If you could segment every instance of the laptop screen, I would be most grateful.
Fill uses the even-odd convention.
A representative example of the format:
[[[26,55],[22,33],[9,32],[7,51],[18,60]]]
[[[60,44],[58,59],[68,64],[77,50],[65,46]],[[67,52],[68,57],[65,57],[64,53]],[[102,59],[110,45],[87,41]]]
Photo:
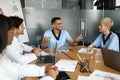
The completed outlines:
[[[38,59],[37,63],[43,63],[41,64],[49,63],[54,64],[56,60],[56,54],[53,54],[47,53],[43,51],[42,51],[38,57]]]

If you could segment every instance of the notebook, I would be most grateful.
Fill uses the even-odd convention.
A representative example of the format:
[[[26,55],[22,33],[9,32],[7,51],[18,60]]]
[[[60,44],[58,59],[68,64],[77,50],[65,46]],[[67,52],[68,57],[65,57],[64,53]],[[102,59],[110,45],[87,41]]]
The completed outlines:
[[[104,62],[105,65],[110,67],[118,71],[120,71],[120,52],[115,51],[103,48],[101,49]]]

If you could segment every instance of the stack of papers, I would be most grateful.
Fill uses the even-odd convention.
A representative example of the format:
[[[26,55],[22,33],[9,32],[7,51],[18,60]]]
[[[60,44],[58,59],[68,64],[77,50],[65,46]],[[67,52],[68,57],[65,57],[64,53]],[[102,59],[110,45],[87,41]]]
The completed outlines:
[[[78,76],[78,79],[76,80],[90,80],[89,77],[83,76]]]
[[[70,60],[62,59],[60,60],[55,64],[58,68],[59,71],[65,71],[74,72],[76,68],[76,66],[78,62],[77,60]]]
[[[120,75],[111,73],[98,70],[96,70],[89,76],[91,80],[120,80]]]
[[[89,52],[87,48],[80,48],[82,49],[78,50],[78,53],[90,54],[91,54],[95,51],[92,50],[90,51]]]
[[[78,76],[78,79],[76,80],[120,80],[120,75],[112,73],[102,71],[98,70],[95,70],[91,75],[87,77],[85,76]]]

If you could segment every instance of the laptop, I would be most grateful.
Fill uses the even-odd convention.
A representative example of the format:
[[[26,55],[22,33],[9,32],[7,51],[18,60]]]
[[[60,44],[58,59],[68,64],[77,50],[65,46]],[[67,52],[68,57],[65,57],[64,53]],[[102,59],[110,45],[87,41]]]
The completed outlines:
[[[39,59],[37,63],[42,63],[43,64],[47,63],[48,65],[48,63],[55,64],[56,60],[56,53],[57,45],[56,43],[55,47],[51,47],[50,49],[50,53],[45,54],[47,53],[45,52],[41,52],[39,57],[38,55],[38,59]]]
[[[118,71],[120,71],[120,52],[114,51],[109,49],[103,48],[101,49],[104,62],[105,65],[110,67]]]
[[[39,58],[37,59],[39,59],[37,63],[48,64],[48,63],[55,64],[55,55],[41,55],[37,57]]]

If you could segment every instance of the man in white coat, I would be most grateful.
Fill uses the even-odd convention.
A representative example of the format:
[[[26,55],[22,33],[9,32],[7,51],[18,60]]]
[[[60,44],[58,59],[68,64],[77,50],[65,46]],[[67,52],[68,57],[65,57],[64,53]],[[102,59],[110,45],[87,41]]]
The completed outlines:
[[[12,17],[9,17],[12,21],[14,25],[15,29],[14,27],[14,37],[12,43],[13,44],[11,44],[6,47],[5,54],[7,57],[13,61],[18,62],[16,63],[26,64],[31,62],[37,59],[37,56],[40,54],[41,50],[40,48],[34,48],[34,49],[31,47],[23,43],[18,39],[19,35],[20,35],[24,34],[24,30],[25,28],[23,23],[23,19],[19,18],[21,17],[14,16],[10,16]],[[24,54],[24,52],[27,52],[27,54]]]

